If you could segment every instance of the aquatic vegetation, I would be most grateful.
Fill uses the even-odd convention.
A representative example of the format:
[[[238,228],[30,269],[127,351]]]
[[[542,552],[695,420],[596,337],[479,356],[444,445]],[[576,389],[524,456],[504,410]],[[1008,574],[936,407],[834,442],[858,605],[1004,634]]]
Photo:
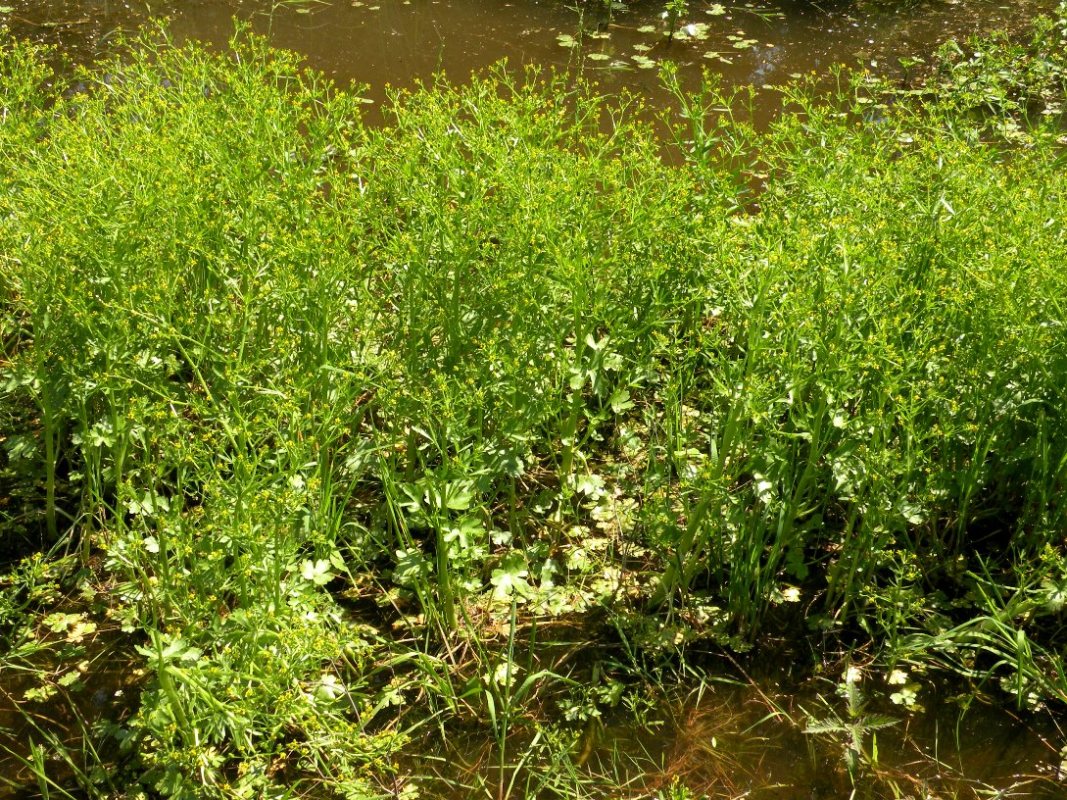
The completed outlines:
[[[1034,117],[1046,117],[1056,120],[1064,120],[1064,102],[1067,97],[1067,25],[1067,4],[1060,3],[1057,16],[1038,18],[1027,40],[1001,33],[960,44],[956,42],[946,43],[940,51],[936,70],[929,82],[937,85],[961,107],[977,109],[989,116],[990,125],[1002,135],[1017,139],[1025,139],[1028,124]]]
[[[14,487],[0,511],[5,548],[24,555],[0,584],[0,631],[10,664],[48,646],[79,658],[97,635],[125,633],[140,674],[136,708],[107,732],[90,732],[82,766],[48,732],[18,757],[43,774],[46,749],[66,752],[71,782],[101,797],[122,778],[164,797],[292,796],[311,788],[351,798],[415,791],[427,772],[409,759],[472,728],[488,732],[495,748],[475,782],[497,797],[593,794],[590,753],[607,715],[641,707],[641,685],[716,652],[746,652],[773,639],[820,641],[826,670],[859,655],[886,675],[884,696],[902,716],[917,704],[925,673],[938,668],[1001,689],[1025,709],[1067,701],[1061,614],[1067,581],[1067,458],[1063,155],[1049,117],[1024,120],[1026,148],[1000,136],[949,88],[914,106],[862,75],[843,74],[830,97],[800,83],[781,88],[783,112],[766,132],[744,123],[745,92],[727,95],[710,78],[695,92],[664,75],[676,98],[670,159],[634,97],[602,98],[562,77],[496,71],[460,88],[445,81],[392,96],[382,128],[363,124],[361,98],[242,31],[224,55],[148,37],[121,60],[78,76],[87,91],[64,93],[30,45],[0,43],[0,291],[3,297],[3,478]],[[883,726],[853,691],[841,713],[828,706],[808,731],[846,741],[850,776],[877,762],[868,736]],[[43,676],[13,701],[25,711],[89,679],[68,664],[61,678]],[[679,783],[656,792],[688,797]]]

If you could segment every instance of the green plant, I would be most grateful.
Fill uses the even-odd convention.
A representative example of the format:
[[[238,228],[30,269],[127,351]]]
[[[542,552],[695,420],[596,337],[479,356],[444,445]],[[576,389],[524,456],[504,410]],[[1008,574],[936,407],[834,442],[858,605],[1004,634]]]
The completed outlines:
[[[876,731],[897,724],[900,720],[882,715],[868,713],[862,688],[863,672],[859,667],[849,665],[838,687],[838,693],[844,698],[846,706],[845,715],[839,715],[827,704],[827,714],[819,719],[806,712],[807,722],[803,730],[807,735],[841,737],[844,750],[844,759],[851,779],[854,784],[862,770],[878,764]]]
[[[136,713],[115,734],[123,751],[120,779],[169,797],[328,791],[357,796],[410,783],[403,755],[470,730],[488,735],[491,793],[516,795],[545,788],[596,793],[587,746],[623,684],[547,658],[535,639],[557,626],[583,626],[597,640],[591,663],[614,659],[635,683],[690,664],[708,647],[750,650],[778,630],[822,648],[859,642],[880,667],[941,665],[971,678],[996,675],[1023,704],[1061,702],[1066,685],[1061,625],[1067,463],[1063,156],[1052,127],[1001,103],[974,117],[968,91],[954,86],[868,114],[889,88],[843,71],[828,94],[800,81],[782,88],[783,112],[766,131],[742,123],[752,93],[724,94],[710,78],[692,93],[665,72],[676,106],[673,162],[632,96],[606,99],[562,76],[497,70],[460,87],[443,80],[391,96],[381,129],[363,124],[360,99],[242,29],[223,55],[149,34],[122,59],[79,74],[88,91],[67,97],[32,46],[0,41],[0,286],[3,304],[2,478],[16,488],[0,509],[4,538],[47,553],[5,570],[0,612],[7,664],[31,663],[40,631],[74,627],[56,601],[92,573],[146,674]],[[874,759],[874,720],[856,697],[811,728],[842,742],[854,772]],[[1011,148],[988,126],[1012,118],[1028,146]],[[571,692],[572,721],[545,722],[562,692]]]
[[[668,40],[673,39],[676,29],[678,19],[685,16],[688,12],[688,0],[668,0],[664,6],[664,15],[668,21]]]

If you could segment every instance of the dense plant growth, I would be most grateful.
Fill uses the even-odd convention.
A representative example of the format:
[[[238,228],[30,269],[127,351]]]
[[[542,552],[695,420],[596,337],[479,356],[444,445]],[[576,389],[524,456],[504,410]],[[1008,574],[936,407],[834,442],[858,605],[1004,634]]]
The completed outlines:
[[[679,157],[668,158],[632,99],[603,100],[552,77],[495,73],[461,88],[445,83],[394,97],[383,128],[362,125],[358,92],[336,88],[289,56],[242,34],[224,56],[157,42],[83,76],[84,93],[57,89],[38,52],[10,41],[0,45],[0,290],[3,294],[2,529],[7,566],[0,604],[0,639],[12,670],[46,649],[68,655],[18,700],[25,705],[64,695],[90,672],[78,649],[100,627],[122,628],[141,675],[135,714],[109,735],[120,770],[93,771],[94,753],[63,767],[100,794],[139,786],[166,797],[259,797],[316,783],[347,798],[394,791],[405,774],[394,762],[412,744],[478,720],[497,736],[502,764],[515,732],[555,790],[577,793],[585,722],[619,701],[637,675],[694,664],[717,647],[745,652],[764,634],[826,642],[825,661],[851,650],[878,670],[943,668],[1004,687],[1021,707],[1067,701],[1062,610],[1067,590],[1067,341],[1065,337],[1067,181],[1055,129],[1020,116],[1016,100],[984,103],[997,121],[1016,119],[1011,138],[947,88],[918,106],[884,101],[888,87],[844,74],[834,97],[787,86],[778,122],[758,133],[731,115],[744,98],[677,91]],[[612,657],[577,673],[539,659],[537,630],[580,620]],[[1053,105],[1048,80],[1023,75]]]

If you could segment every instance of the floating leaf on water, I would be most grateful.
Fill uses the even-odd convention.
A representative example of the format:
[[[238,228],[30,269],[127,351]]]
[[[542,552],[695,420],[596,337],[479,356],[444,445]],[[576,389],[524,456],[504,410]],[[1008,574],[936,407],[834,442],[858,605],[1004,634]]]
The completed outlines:
[[[61,675],[57,680],[57,682],[61,687],[69,688],[80,681],[81,675],[78,671],[74,670]]]
[[[43,625],[47,627],[54,633],[64,633],[73,626],[83,621],[84,617],[79,613],[71,613],[55,612],[45,617],[42,621]]]
[[[76,644],[89,635],[96,633],[96,623],[91,620],[84,620],[77,623],[67,631],[66,640],[71,643]]]
[[[593,32],[589,32],[585,35],[589,38],[594,39],[611,39],[611,33],[607,31],[595,31]]]
[[[610,60],[611,56],[607,54],[603,53],[595,52],[597,53],[589,53],[587,57],[589,60],[598,61],[603,61]]]
[[[894,669],[890,673],[886,680],[889,685],[898,685],[902,686],[907,684],[909,681],[909,674],[905,671],[898,669]]]
[[[574,48],[578,47],[579,43],[574,37],[568,34],[561,34],[557,36],[557,41],[560,46],[570,48]]]
[[[638,51],[642,53],[650,51],[652,48],[651,46],[642,44],[634,44],[633,49]]]
[[[707,23],[691,23],[684,26],[682,29],[687,37],[696,40],[703,40],[708,38],[710,27]]]
[[[28,701],[45,702],[57,694],[58,690],[55,686],[49,684],[45,684],[39,687],[33,687],[25,691],[23,695],[24,699]]]
[[[5,14],[13,12],[14,8],[11,6],[0,6],[0,14]]]
[[[757,40],[753,39],[743,39],[733,42],[733,47],[737,49],[742,50],[749,49],[753,47],[757,44]]]
[[[640,26],[637,30],[640,33],[652,33],[656,32],[657,28],[655,25],[649,25]]]
[[[716,3],[707,9],[705,13],[712,16],[721,16],[726,14],[726,8],[722,4]]]
[[[733,60],[716,51],[708,51],[703,54],[703,57],[712,60],[717,60],[726,65],[733,65]]]

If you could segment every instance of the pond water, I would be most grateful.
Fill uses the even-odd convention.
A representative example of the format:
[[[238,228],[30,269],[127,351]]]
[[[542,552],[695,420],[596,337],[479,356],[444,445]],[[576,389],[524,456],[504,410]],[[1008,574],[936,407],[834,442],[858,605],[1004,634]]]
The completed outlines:
[[[446,738],[434,733],[401,756],[400,775],[425,797],[460,799],[498,795],[501,784],[519,787],[512,796],[553,800],[572,797],[576,782],[585,786],[585,797],[606,796],[607,787],[626,787],[626,797],[779,800],[978,800],[985,797],[1060,800],[1067,795],[1067,740],[1051,714],[1016,713],[979,702],[973,696],[925,687],[918,695],[922,705],[907,710],[888,701],[889,689],[874,676],[864,676],[862,705],[852,714],[831,680],[808,679],[798,683],[785,670],[753,680],[724,663],[721,673],[735,677],[707,684],[685,696],[658,693],[604,712],[601,723],[587,726],[576,747],[576,770],[546,769],[537,736],[516,725],[503,760],[485,720],[474,723],[469,731],[451,730]],[[40,798],[37,781],[26,763],[32,743],[41,747],[49,777],[58,787],[75,788],[82,735],[125,720],[134,710],[142,675],[128,642],[113,629],[80,644],[76,657],[93,663],[81,680],[59,687],[69,653],[54,649],[28,671],[0,676],[0,800]],[[849,770],[850,726],[856,726],[863,754]],[[34,688],[46,684],[59,690],[47,699],[34,696]],[[547,722],[559,714],[556,701],[545,703]],[[57,756],[60,741],[75,757],[69,762]],[[670,794],[675,783],[685,785],[690,795]],[[103,739],[93,746],[115,749]]]
[[[510,65],[539,64],[570,69],[598,82],[608,92],[623,87],[659,99],[658,64],[669,60],[679,65],[683,78],[693,82],[704,68],[720,74],[726,85],[782,83],[798,73],[824,73],[835,64],[862,64],[874,70],[904,76],[901,59],[927,59],[943,41],[994,29],[1023,25],[1036,14],[1053,9],[1056,0],[823,0],[689,1],[687,13],[676,20],[672,39],[661,0],[610,4],[570,0],[63,0],[2,0],[0,22],[18,35],[57,44],[77,62],[105,54],[119,31],[131,32],[151,17],[167,18],[174,36],[223,44],[232,31],[234,17],[246,20],[280,46],[304,53],[311,64],[342,82],[366,83],[371,99],[382,100],[385,85],[407,87],[442,70],[456,81],[505,58]]]
[[[597,786],[626,786],[633,798],[746,798],[750,800],[976,800],[989,797],[1061,800],[1067,794],[1062,761],[1063,732],[1046,716],[1012,713],[944,692],[925,691],[922,710],[895,707],[877,685],[863,688],[871,694],[853,716],[831,682],[808,681],[794,686],[767,679],[710,684],[684,698],[651,699],[642,724],[635,726],[632,708],[622,713],[618,724],[611,723],[612,711],[580,743],[581,776],[515,766],[537,758],[538,739],[527,733],[510,737],[504,769],[498,767],[500,752],[482,727],[468,736],[456,735],[403,765],[410,774],[424,776],[417,782],[424,796],[462,798],[498,794],[501,783],[524,787],[516,796],[572,798],[577,781],[589,786],[588,796],[599,796]],[[848,760],[854,726],[862,751],[850,771]],[[675,781],[684,785],[690,794],[670,794]]]
[[[1030,720],[976,703],[965,709],[945,696],[925,696],[926,709],[913,714],[873,696],[854,719],[831,687],[807,685],[783,693],[778,686],[765,682],[716,689],[683,706],[661,733],[651,737],[643,749],[661,769],[649,773],[665,784],[675,775],[685,775],[689,786],[712,797],[794,800],[830,800],[834,798],[976,798],[984,795],[1060,799],[1067,789],[1058,781],[1058,731],[1045,720]],[[848,763],[853,724],[859,732],[863,755],[857,758],[850,776]],[[876,717],[883,716],[888,727],[875,729]]]
[[[89,731],[101,732],[106,726],[119,724],[135,711],[143,671],[126,635],[112,627],[82,635],[75,621],[89,618],[85,615],[56,613],[51,619],[66,617],[73,625],[58,634],[44,631],[39,638],[23,644],[24,656],[6,657],[0,670],[0,800],[49,796],[47,788],[42,793],[32,765],[35,747],[53,787],[77,785],[76,775],[86,764],[82,749],[90,742],[94,748],[114,749],[113,744],[96,735],[86,736]],[[69,796],[55,790],[51,796]],[[69,759],[60,755],[66,749]]]

